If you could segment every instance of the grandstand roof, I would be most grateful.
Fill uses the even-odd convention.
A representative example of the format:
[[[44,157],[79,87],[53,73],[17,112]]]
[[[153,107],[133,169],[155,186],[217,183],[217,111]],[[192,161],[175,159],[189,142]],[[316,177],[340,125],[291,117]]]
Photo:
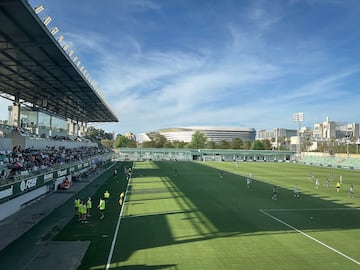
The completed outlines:
[[[15,96],[19,97],[21,102],[29,104],[38,109],[43,109],[55,115],[83,122],[118,122],[118,118],[114,114],[94,85],[88,80],[61,45],[50,32],[26,0],[6,0],[0,2],[0,95],[13,101]]]

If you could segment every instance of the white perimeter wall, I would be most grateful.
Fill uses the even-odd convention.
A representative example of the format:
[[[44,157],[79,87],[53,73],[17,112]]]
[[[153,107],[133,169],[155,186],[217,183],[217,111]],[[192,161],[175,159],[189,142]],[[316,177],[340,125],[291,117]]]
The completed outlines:
[[[45,185],[35,190],[28,192],[25,194],[16,198],[12,199],[7,202],[0,204],[0,221],[9,216],[17,212],[22,209],[23,205],[47,193],[50,189],[49,185]]]

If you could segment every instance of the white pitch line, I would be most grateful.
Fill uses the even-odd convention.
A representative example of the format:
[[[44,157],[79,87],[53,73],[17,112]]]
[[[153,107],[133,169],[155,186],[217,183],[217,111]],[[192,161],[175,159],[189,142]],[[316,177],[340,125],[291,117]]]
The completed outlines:
[[[291,225],[277,218],[270,214],[265,212],[264,210],[258,210],[262,213],[275,220],[292,229],[306,237],[312,240],[329,249],[344,257],[358,265],[360,265],[360,262],[339,251],[334,248],[307,234]]]
[[[124,202],[121,208],[121,209],[116,227],[113,239],[107,262],[105,269],[106,270],[108,270],[110,267],[111,262],[115,245],[116,244],[116,240],[118,233],[120,224],[123,211],[124,207],[125,209],[125,204],[129,186],[131,180],[131,176],[128,181],[128,182],[124,198]],[[132,173],[133,171],[133,167],[131,171]]]
[[[285,211],[323,211],[346,210],[356,210],[356,211],[360,210],[360,208],[300,208],[302,209],[298,208],[300,209],[259,209],[259,211],[274,212],[280,211],[278,212]]]

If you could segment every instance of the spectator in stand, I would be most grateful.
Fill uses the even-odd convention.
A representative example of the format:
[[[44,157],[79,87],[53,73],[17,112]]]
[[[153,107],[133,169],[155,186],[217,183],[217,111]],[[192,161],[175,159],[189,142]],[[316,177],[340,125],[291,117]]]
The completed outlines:
[[[68,162],[81,161],[95,155],[103,154],[107,151],[103,148],[95,147],[83,147],[68,149],[64,147],[60,147],[57,149],[54,147],[46,147],[46,149],[38,150],[33,148],[29,148],[22,150],[20,146],[15,146],[12,152],[8,153],[7,154],[3,161],[3,163],[7,170],[9,170],[9,175],[8,179],[17,175],[19,175],[23,172],[28,173],[28,172],[45,170],[54,166],[63,164]]]
[[[64,181],[64,189],[69,189],[71,187],[71,183],[68,177],[66,177]]]

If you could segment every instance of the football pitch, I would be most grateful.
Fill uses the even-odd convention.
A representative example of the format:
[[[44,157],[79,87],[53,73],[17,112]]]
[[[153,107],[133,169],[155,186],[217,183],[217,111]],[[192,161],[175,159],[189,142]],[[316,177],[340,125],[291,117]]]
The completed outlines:
[[[110,176],[104,185],[99,188],[93,198],[99,198],[106,189],[111,195],[106,207],[104,220],[100,220],[98,213],[94,209],[88,224],[81,224],[75,219],[69,222],[54,239],[61,241],[89,241],[90,244],[79,269],[213,269],[327,269],[360,269],[360,202],[356,192],[360,185],[360,175],[358,171],[299,165],[287,163],[253,162],[171,162],[167,161],[155,162],[133,162],[133,173],[129,183],[125,180],[123,172],[124,163],[119,162],[115,165],[121,173],[116,177]],[[127,190],[125,203],[121,209],[118,202],[120,192]],[[277,201],[272,199],[274,185],[279,185]],[[336,193],[336,183],[342,175],[343,180],[340,191]],[[355,186],[355,199],[349,196],[350,183]],[[294,197],[293,186],[298,185],[300,193],[300,198]],[[248,188],[246,179],[251,173],[253,180]],[[320,180],[319,188],[314,187],[316,177]],[[325,179],[329,179],[329,188],[325,184]]]

